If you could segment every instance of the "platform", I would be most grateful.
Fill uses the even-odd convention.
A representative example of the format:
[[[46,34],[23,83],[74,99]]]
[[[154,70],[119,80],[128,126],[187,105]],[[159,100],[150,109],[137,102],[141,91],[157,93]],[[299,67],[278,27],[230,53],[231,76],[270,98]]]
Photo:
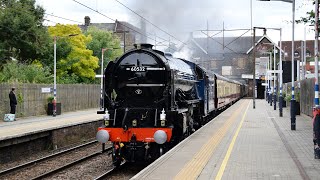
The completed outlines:
[[[101,120],[103,115],[97,113],[97,109],[89,109],[86,110],[71,112],[64,113],[60,115],[54,117],[50,116],[42,116],[32,117],[20,118],[16,121],[10,122],[6,122],[0,121],[0,141],[8,139],[13,138],[24,136],[41,132],[48,131],[54,129],[63,128],[69,126],[91,122]]]
[[[284,108],[283,117],[279,117],[279,109],[275,110],[264,100],[256,100],[256,108],[253,110],[252,99],[244,99],[237,102],[214,119],[174,148],[158,159],[131,179],[146,179],[150,180],[165,179],[228,179],[246,180],[251,179],[320,179],[320,160],[314,159],[313,148],[312,118],[302,115],[296,117],[296,130],[292,132],[291,128],[289,108]]]

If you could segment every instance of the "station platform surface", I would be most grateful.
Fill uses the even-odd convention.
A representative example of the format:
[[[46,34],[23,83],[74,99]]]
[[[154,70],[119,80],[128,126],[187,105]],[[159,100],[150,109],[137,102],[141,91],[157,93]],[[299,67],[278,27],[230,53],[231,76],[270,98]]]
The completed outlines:
[[[72,112],[67,112],[60,115],[54,116],[56,117],[50,116],[35,116],[22,118],[18,118],[17,120],[12,122],[8,122],[0,121],[0,141],[3,140],[19,137],[36,133],[65,127],[90,122],[97,121],[102,119],[102,114],[97,114],[98,108],[95,109],[90,109]]]
[[[196,132],[137,174],[131,179],[146,179],[150,180],[167,179],[230,179],[244,180],[253,179],[285,179],[289,180],[302,179],[320,179],[320,159],[314,159],[313,146],[312,118],[304,115],[296,116],[296,130],[291,130],[290,113],[289,108],[284,108],[283,117],[279,117],[279,109],[275,110],[264,100],[256,100],[256,108],[253,109],[252,99],[242,99],[223,112]]]

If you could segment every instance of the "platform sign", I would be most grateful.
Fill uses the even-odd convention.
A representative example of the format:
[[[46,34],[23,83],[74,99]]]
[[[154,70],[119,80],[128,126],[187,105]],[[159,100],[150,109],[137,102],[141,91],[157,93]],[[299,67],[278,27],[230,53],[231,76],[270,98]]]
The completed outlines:
[[[95,75],[96,78],[101,78],[105,76],[102,75]]]
[[[45,87],[47,88],[41,88],[41,93],[51,93],[51,88],[49,87]]]
[[[256,71],[256,75],[261,76],[265,76],[266,74],[267,65],[269,58],[267,57],[259,57],[261,58],[256,58],[256,68],[255,66]]]
[[[253,79],[253,75],[251,74],[243,74],[240,76],[244,79]],[[257,79],[259,79],[259,76],[254,77]]]
[[[284,72],[281,70],[268,70],[268,71],[269,74],[273,73],[277,73],[278,74]]]

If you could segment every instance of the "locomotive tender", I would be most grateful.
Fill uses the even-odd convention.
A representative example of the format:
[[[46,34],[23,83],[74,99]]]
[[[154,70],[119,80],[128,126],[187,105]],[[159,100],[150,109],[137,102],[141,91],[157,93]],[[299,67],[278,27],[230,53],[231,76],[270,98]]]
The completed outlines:
[[[245,87],[240,83],[226,78],[204,69],[192,62],[182,59],[173,58],[170,54],[166,54],[160,51],[152,49],[152,45],[148,44],[135,45],[136,48],[127,52],[114,62],[110,61],[104,72],[104,102],[104,110],[99,112],[104,114],[104,123],[103,127],[98,128],[97,136],[98,142],[105,143],[111,140],[113,147],[112,157],[114,165],[118,166],[124,159],[129,162],[154,160],[160,156],[167,150],[189,135],[208,121],[214,114],[237,100],[243,96],[245,92]]]

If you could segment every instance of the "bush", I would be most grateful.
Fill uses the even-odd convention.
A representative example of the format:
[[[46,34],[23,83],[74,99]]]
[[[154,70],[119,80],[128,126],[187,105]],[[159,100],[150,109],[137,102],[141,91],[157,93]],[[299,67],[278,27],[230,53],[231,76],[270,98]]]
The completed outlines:
[[[48,103],[52,103],[52,102],[54,98],[54,96],[50,95],[48,96],[47,97],[47,101]]]
[[[298,102],[300,102],[300,92],[299,91],[295,91],[295,100]],[[285,99],[287,101],[291,101],[292,97],[292,95],[290,94],[286,96]]]
[[[286,101],[291,101],[292,97],[291,93],[289,96],[288,94],[285,98]]]
[[[48,68],[39,67],[39,66],[34,64],[28,65],[24,64],[20,64],[14,61],[10,62],[6,63],[8,64],[3,65],[3,69],[0,73],[0,82],[6,82],[10,83],[14,82],[29,83],[51,83],[53,82],[53,78]]]

